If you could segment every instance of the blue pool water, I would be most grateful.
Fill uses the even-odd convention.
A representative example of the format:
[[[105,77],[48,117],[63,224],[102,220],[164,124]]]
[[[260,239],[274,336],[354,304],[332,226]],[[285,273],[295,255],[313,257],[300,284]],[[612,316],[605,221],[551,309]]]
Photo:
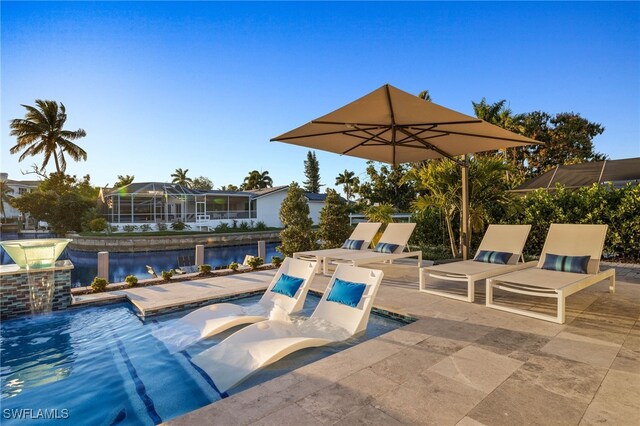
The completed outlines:
[[[127,275],[134,275],[141,279],[151,278],[146,270],[146,265],[151,265],[158,274],[163,270],[175,269],[178,265],[177,258],[187,256],[194,257],[196,248],[192,249],[159,251],[110,253],[109,260],[109,282],[122,282]],[[74,286],[88,285],[97,274],[97,253],[73,250],[66,248],[60,258],[71,260],[74,265],[72,272],[72,282]],[[242,263],[246,255],[257,256],[257,244],[220,247],[211,247],[205,248],[205,262],[213,267],[224,266],[234,262]],[[270,261],[271,257],[281,255],[276,250],[278,243],[267,243],[266,248],[266,260]],[[0,249],[0,264],[8,264],[13,262],[4,249]],[[5,240],[22,238],[22,234],[3,234],[0,238]],[[27,238],[52,238],[52,234],[35,234]]]
[[[191,357],[212,346],[234,331],[197,343],[178,353],[171,354],[164,344],[151,334],[154,329],[167,326],[187,311],[155,317],[143,323],[126,304],[76,309],[39,316],[3,321],[0,325],[0,368],[2,425],[23,424],[26,420],[6,419],[8,413],[37,416],[39,410],[49,410],[48,414],[64,418],[71,424],[114,425],[151,425],[165,421],[220,399],[205,373],[189,362]],[[306,349],[291,355],[258,373],[228,393],[233,394],[346,348],[399,327],[402,323],[382,316],[372,315],[366,333],[347,342],[321,348]],[[309,316],[320,299],[309,294],[302,315]],[[61,420],[38,419],[30,422],[37,425],[60,424]],[[255,303],[259,297],[251,297],[235,302],[244,305]]]

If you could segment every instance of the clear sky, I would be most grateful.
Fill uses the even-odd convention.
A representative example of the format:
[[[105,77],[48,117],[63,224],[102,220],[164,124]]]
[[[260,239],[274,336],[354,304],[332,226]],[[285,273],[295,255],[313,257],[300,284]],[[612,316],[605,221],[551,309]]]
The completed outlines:
[[[8,150],[16,141],[9,136],[9,120],[25,116],[21,104],[33,104],[36,98],[59,100],[67,106],[69,129],[85,128],[88,136],[79,142],[89,154],[87,162],[69,162],[67,172],[81,176],[89,172],[95,185],[113,184],[118,174],[134,174],[137,181],[168,181],[175,168],[189,169],[189,176],[207,176],[218,186],[231,183],[238,185],[251,169],[268,170],[276,185],[304,180],[303,165],[307,149],[268,140],[335,109],[387,83],[414,94],[428,88],[435,103],[472,115],[471,101],[507,99],[514,113],[542,110],[552,113],[574,111],[606,127],[604,134],[596,138],[596,149],[614,159],[640,156],[640,3],[232,3],[186,2],[38,3],[1,1],[1,169],[16,180],[38,157],[20,162]],[[346,168],[361,175],[367,166],[363,160],[317,151],[323,183],[332,186],[336,175]]]

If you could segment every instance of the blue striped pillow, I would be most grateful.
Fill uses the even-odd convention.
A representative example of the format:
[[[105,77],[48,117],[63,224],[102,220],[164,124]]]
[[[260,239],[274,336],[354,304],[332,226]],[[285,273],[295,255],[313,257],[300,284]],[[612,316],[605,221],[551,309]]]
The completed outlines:
[[[398,244],[384,243],[380,242],[374,247],[374,252],[382,253],[386,253],[387,254],[395,252],[395,251],[399,246]]]
[[[356,250],[360,250],[364,242],[364,240],[355,240],[347,239],[343,245],[342,247],[343,249]]]
[[[591,256],[566,256],[551,254],[546,254],[542,269],[576,273],[587,274],[587,268]]]
[[[507,264],[510,259],[513,255],[513,253],[504,252],[492,251],[481,250],[474,259],[474,261],[487,263],[502,264]]]

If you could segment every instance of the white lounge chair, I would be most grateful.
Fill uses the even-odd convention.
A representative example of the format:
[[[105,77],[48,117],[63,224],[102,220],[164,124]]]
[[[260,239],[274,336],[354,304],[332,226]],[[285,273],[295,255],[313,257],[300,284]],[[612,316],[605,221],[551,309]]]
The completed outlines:
[[[347,253],[343,252],[335,254],[327,254],[323,256],[323,271],[325,275],[329,275],[329,264],[345,263],[354,266],[358,266],[378,262],[387,262],[392,263],[395,259],[417,257],[417,263],[419,268],[422,263],[422,251],[404,251],[407,247],[408,242],[416,226],[416,223],[390,223],[385,230],[378,244],[391,244],[397,247],[390,253],[375,252],[375,250],[362,252],[352,251]]]
[[[533,267],[537,262],[518,262],[523,259],[522,252],[532,225],[489,225],[481,242],[475,258],[471,260],[450,263],[422,268],[419,278],[419,289],[423,292],[469,302],[474,302],[475,283],[480,280],[518,270]],[[427,277],[450,281],[467,282],[467,296],[463,296],[427,287],[428,283]],[[510,257],[505,264],[492,263],[479,261],[481,252],[488,252],[511,253]]]
[[[356,250],[369,251],[372,240],[378,231],[381,225],[379,222],[359,222],[348,239],[352,241],[362,241],[360,248]],[[345,253],[351,253],[355,250],[342,247],[340,248],[297,252],[293,254],[293,258],[306,260],[317,261],[318,273],[323,257],[334,255],[339,256]]]
[[[197,309],[181,318],[171,327],[178,328],[183,332],[194,330],[200,339],[209,337],[236,326],[244,324],[250,324],[268,319],[273,309],[280,309],[289,315],[302,309],[315,271],[315,262],[286,258],[283,262],[261,299],[254,305],[246,307],[230,303],[221,303],[213,304]],[[272,291],[283,274],[302,279],[302,283],[292,297]]]
[[[567,297],[587,287],[606,279],[610,280],[609,292],[615,292],[615,272],[613,268],[600,272],[600,261],[608,225],[552,224],[549,229],[547,237],[539,260],[536,267],[497,276],[487,280],[486,287],[486,306],[492,308],[562,324],[565,320],[565,304]],[[557,303],[557,315],[553,316],[494,303],[494,292],[495,288],[513,293],[556,299]],[[563,256],[590,256],[586,268],[586,273],[566,272],[544,269],[545,261],[550,255]]]
[[[258,370],[296,351],[306,348],[315,347],[345,340],[366,329],[372,306],[383,276],[383,271],[339,265],[316,309],[308,320],[297,322],[291,322],[270,320],[251,325],[233,334],[214,347],[206,350],[192,358],[193,362],[208,374],[221,392],[225,392]],[[341,284],[336,285],[336,279],[365,285],[363,294],[355,307],[330,300],[334,287],[340,290]]]

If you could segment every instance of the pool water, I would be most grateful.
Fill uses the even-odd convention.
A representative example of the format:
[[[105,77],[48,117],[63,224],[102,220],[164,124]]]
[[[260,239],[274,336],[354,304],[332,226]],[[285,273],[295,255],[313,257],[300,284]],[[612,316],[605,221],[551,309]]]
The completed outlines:
[[[188,311],[155,317],[143,322],[127,304],[74,309],[45,315],[4,321],[0,326],[0,368],[2,425],[18,424],[29,423],[29,417],[42,417],[30,422],[40,425],[67,422],[74,424],[113,425],[148,425],[157,424],[221,399],[208,375],[191,363],[190,358],[213,345],[236,330],[231,330],[215,338],[203,340],[173,355],[164,344],[152,335],[152,330],[169,325]],[[320,348],[307,349],[291,355],[259,372],[227,393],[233,394],[334,353],[402,326],[400,321],[372,314],[366,332],[346,342]],[[301,315],[309,316],[320,299],[310,294]],[[257,302],[260,297],[251,297],[235,302],[246,306]],[[57,416],[59,420],[42,418],[46,415]]]

